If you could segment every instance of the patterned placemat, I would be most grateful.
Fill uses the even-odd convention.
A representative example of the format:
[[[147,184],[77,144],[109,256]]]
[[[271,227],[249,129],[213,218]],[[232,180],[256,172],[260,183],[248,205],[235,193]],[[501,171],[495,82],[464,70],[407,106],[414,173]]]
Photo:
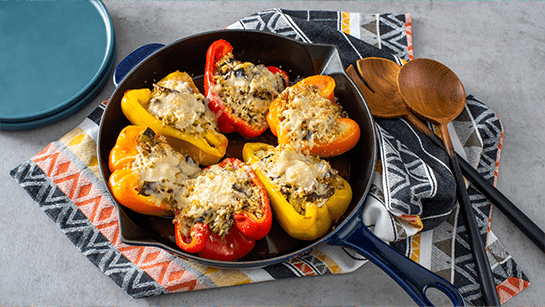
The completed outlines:
[[[101,118],[107,101],[99,106],[77,127],[11,171],[11,175],[91,262],[131,296],[135,298],[304,276],[349,273],[359,268],[368,261],[349,249],[322,244],[309,253],[280,264],[258,269],[225,270],[201,265],[180,258],[157,248],[125,245],[120,241],[116,210],[100,177],[96,153],[96,141]],[[364,221],[377,235],[405,255],[453,283],[462,293],[469,305],[482,305],[481,297],[463,224],[459,217],[446,154],[428,141],[403,120],[377,120],[377,129],[381,146],[381,162],[364,210]],[[370,56],[382,56],[399,62],[413,59],[411,18],[409,14],[364,14],[352,12],[322,11],[294,11],[272,9],[259,12],[234,23],[227,28],[257,29],[281,34],[306,42],[335,44],[339,48],[344,65],[348,66],[360,58]],[[458,136],[457,149],[487,180],[495,181],[503,132],[500,121],[495,114],[476,98],[469,95],[465,111],[452,126]],[[483,233],[483,240],[487,240],[488,252],[501,301],[504,302],[529,286],[528,279],[489,229],[491,204],[484,196],[470,186],[468,190]]]

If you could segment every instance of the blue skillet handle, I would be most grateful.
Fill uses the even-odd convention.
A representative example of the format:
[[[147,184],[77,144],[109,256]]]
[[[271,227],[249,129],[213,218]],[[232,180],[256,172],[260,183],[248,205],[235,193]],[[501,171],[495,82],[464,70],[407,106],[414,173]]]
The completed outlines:
[[[120,63],[116,68],[114,72],[113,79],[114,84],[117,88],[118,85],[129,72],[138,64],[150,55],[159,49],[160,49],[166,45],[155,43],[151,44],[148,44],[141,47],[134,51],[125,58]]]
[[[360,214],[351,219],[350,223],[335,233],[330,239],[328,243],[338,245],[346,246],[355,250],[377,265],[398,283],[413,299],[417,303],[421,306],[434,306],[426,296],[425,291],[431,287],[438,289],[448,296],[455,306],[465,306],[465,302],[461,294],[452,284],[396,251],[373,234],[364,224]]]

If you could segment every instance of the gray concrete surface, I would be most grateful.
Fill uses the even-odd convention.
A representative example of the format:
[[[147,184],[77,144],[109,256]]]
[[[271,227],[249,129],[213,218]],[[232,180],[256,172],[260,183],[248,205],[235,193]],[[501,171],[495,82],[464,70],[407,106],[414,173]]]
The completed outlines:
[[[545,129],[544,118],[545,76],[543,67],[545,55],[545,2],[371,2],[289,2],[105,2],[114,24],[118,44],[116,63],[136,48],[151,42],[167,43],[188,35],[221,28],[245,16],[266,8],[315,9],[354,11],[370,13],[412,13],[415,56],[434,58],[452,68],[464,83],[467,92],[476,96],[499,114],[505,130],[498,182],[499,189],[545,230],[544,200],[545,196]],[[40,151],[50,142],[58,139],[78,124],[104,99],[114,90],[110,82],[93,102],[66,120],[35,130],[14,132],[0,131],[1,186],[0,199],[0,305],[114,305],[118,306],[185,305],[355,305],[398,306],[415,304],[401,288],[373,264],[367,264],[354,273],[337,276],[324,276],[285,280],[179,294],[136,300],[132,299],[88,261],[8,174],[11,169]],[[532,285],[506,304],[510,306],[545,305],[545,256],[510,222],[496,209],[493,214],[492,229],[530,279]]]

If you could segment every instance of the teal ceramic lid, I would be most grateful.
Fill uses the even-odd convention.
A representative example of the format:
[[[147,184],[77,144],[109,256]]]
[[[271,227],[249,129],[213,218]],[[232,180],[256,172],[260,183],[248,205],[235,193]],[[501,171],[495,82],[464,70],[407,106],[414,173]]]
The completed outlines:
[[[113,66],[115,54],[115,40],[113,28],[108,12],[101,1],[20,1],[8,0],[0,2],[0,99],[0,129],[18,129],[33,128],[54,122],[71,114],[93,99],[103,86],[110,73]]]

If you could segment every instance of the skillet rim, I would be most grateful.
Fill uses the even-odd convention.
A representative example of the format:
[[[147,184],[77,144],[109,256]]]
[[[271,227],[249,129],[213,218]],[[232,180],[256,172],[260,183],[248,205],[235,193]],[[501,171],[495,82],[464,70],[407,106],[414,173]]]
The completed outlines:
[[[321,68],[320,74],[335,74],[339,77],[345,79],[365,110],[366,120],[370,123],[369,132],[372,138],[370,151],[371,159],[366,163],[372,165],[368,170],[369,175],[365,180],[365,185],[362,196],[358,199],[350,212],[345,213],[340,222],[335,229],[330,229],[326,235],[301,248],[265,259],[245,261],[221,261],[202,258],[197,255],[187,253],[178,248],[173,248],[158,241],[148,242],[128,240],[124,235],[124,227],[127,219],[137,227],[143,228],[137,224],[124,212],[129,209],[119,203],[113,196],[107,183],[108,179],[105,175],[111,171],[104,169],[104,157],[101,153],[103,145],[102,140],[107,137],[104,129],[105,123],[104,118],[112,108],[113,103],[109,101],[103,113],[97,140],[97,155],[101,177],[106,186],[106,193],[117,210],[119,233],[120,240],[125,244],[133,246],[146,246],[158,248],[187,260],[210,266],[221,268],[258,268],[283,262],[309,252],[315,247],[321,244],[326,243],[337,233],[348,226],[356,214],[361,214],[363,206],[372,182],[377,160],[377,153],[376,134],[372,115],[363,96],[357,87],[344,71],[338,48],[334,45],[305,43],[288,37],[273,33],[254,30],[224,29],[202,32],[176,40],[153,52],[131,69],[117,86],[110,97],[118,93],[133,74],[137,74],[139,69],[148,61],[167,49],[187,41],[210,35],[215,35],[228,32],[235,33],[248,33],[255,35],[273,36],[279,39],[290,41],[307,49],[314,49],[314,51],[322,49],[330,52],[328,60]],[[313,63],[315,59],[311,56]]]

